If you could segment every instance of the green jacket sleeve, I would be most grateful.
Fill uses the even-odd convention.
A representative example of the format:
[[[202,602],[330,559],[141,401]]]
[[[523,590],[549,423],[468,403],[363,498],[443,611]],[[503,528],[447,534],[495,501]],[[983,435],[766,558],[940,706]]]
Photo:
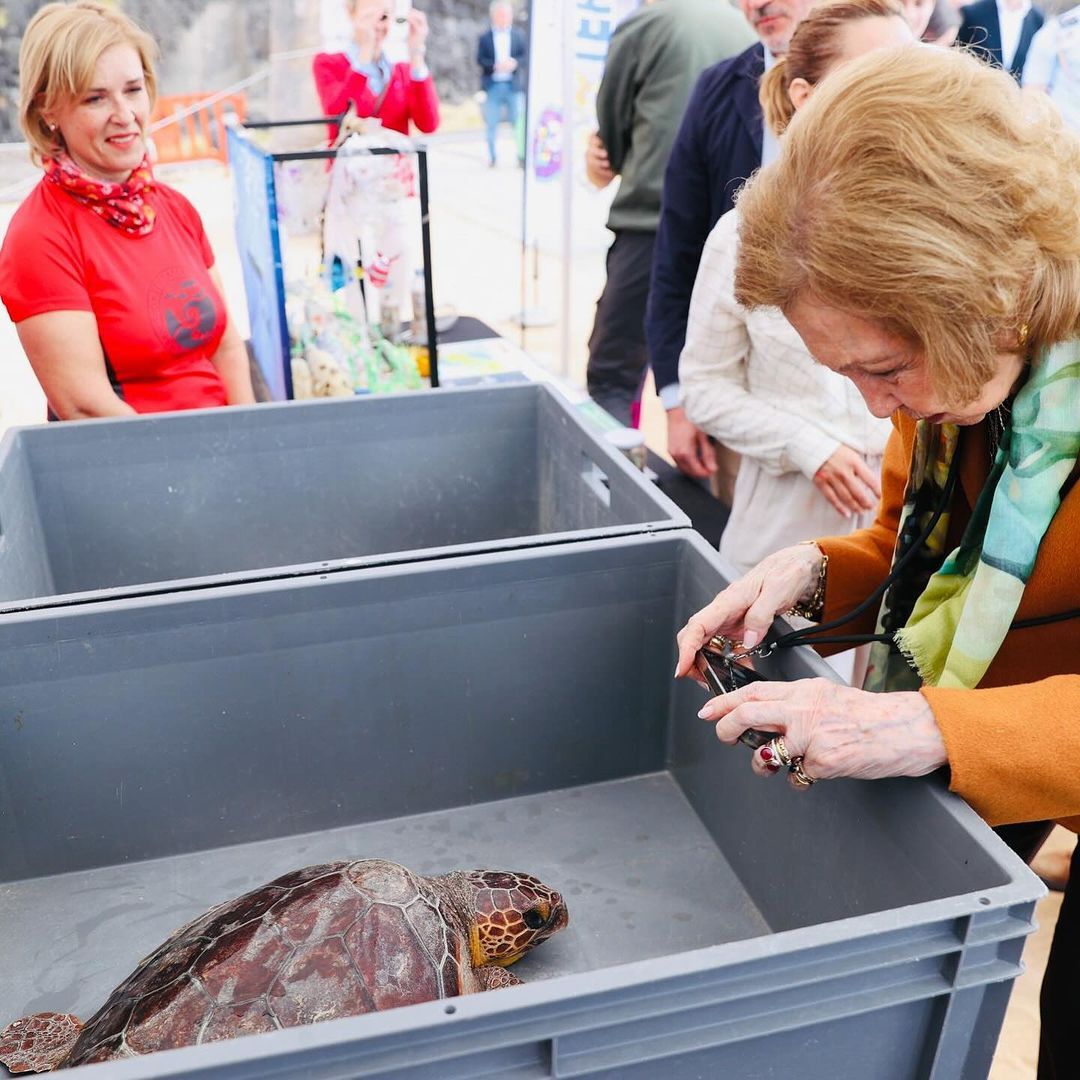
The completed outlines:
[[[616,174],[621,173],[631,146],[636,93],[639,81],[639,48],[617,29],[611,39],[603,76],[597,95],[596,107],[599,134],[606,147],[611,167]]]

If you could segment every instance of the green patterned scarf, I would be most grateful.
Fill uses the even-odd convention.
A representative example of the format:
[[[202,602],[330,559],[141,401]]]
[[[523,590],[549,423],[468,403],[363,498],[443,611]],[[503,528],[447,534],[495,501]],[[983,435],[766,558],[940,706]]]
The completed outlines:
[[[864,689],[879,691],[917,688],[920,682],[934,686],[974,688],[980,683],[1014,619],[1043,537],[1060,504],[1062,488],[1080,456],[1080,343],[1073,341],[1040,352],[1014,402],[1010,425],[1005,428],[992,468],[957,549],[941,562],[950,519],[947,511],[904,572],[885,595],[878,620],[878,633],[893,633],[898,650],[889,643],[873,644]],[[957,447],[959,431],[955,425],[935,425],[919,421],[893,564],[910,550],[938,506]]]

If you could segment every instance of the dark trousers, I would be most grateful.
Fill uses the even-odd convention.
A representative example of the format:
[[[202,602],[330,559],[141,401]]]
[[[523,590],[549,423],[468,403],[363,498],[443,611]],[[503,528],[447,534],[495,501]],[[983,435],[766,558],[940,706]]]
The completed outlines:
[[[1073,853],[1069,880],[1058,919],[1041,990],[1041,1026],[1038,1080],[1065,1080],[1076,1077],[1078,1069],[1076,1043],[1077,1022],[1080,1017],[1080,845]]]
[[[1040,1004],[1041,1020],[1038,1080],[1073,1080],[1077,1075],[1075,1036],[1080,1009],[1080,844],[1073,854],[1070,875],[1057,923],[1041,990]],[[995,830],[1008,845],[1027,861],[1034,857],[1052,827],[1049,822],[1002,826]]]
[[[597,304],[594,326],[589,341],[587,384],[590,396],[622,424],[630,425],[632,405],[639,399],[648,364],[644,325],[644,317],[649,288],[655,233],[619,230],[607,254],[607,280]]]

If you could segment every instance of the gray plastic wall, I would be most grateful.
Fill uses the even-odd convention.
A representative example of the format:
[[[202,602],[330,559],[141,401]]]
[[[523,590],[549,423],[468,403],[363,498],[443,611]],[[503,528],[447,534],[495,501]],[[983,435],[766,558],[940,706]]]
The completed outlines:
[[[687,526],[686,516],[583,422],[565,400],[549,387],[531,384],[191,412],[118,421],[91,421],[13,430],[0,445],[0,610],[24,609],[93,598],[116,598],[180,586],[201,585],[441,554]]]
[[[6,598],[9,592],[30,596],[47,596],[55,591],[28,455],[18,433],[13,431],[0,440],[0,583],[0,597]]]
[[[695,714],[705,696],[693,683],[672,683],[675,631],[724,584],[715,555],[696,534],[678,532],[364,570],[6,617],[0,624],[0,916],[0,1020],[27,1009],[83,1007],[91,982],[99,998],[173,925],[282,871],[273,860],[401,854],[421,872],[467,864],[523,863],[567,890],[572,926],[520,965],[528,986],[97,1067],[86,1077],[569,1077],[707,1077],[883,1080],[985,1077],[1040,883],[938,780],[821,783],[805,794],[751,774],[746,749],[722,747]],[[821,661],[801,653],[765,662],[770,674],[788,678],[827,675]],[[107,902],[118,924],[101,929]]]

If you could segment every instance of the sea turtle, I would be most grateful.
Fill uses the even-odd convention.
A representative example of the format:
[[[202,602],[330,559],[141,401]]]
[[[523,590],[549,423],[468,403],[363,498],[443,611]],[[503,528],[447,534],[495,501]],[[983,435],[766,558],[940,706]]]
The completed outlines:
[[[148,1053],[518,984],[520,980],[504,968],[567,924],[568,914],[561,896],[532,876],[515,872],[471,871],[423,878],[396,864],[377,859],[322,864],[295,871],[215,908],[174,933],[127,977],[84,1027],[71,1015],[43,1012],[14,1022],[0,1033],[0,1061],[14,1073],[38,1072]]]

